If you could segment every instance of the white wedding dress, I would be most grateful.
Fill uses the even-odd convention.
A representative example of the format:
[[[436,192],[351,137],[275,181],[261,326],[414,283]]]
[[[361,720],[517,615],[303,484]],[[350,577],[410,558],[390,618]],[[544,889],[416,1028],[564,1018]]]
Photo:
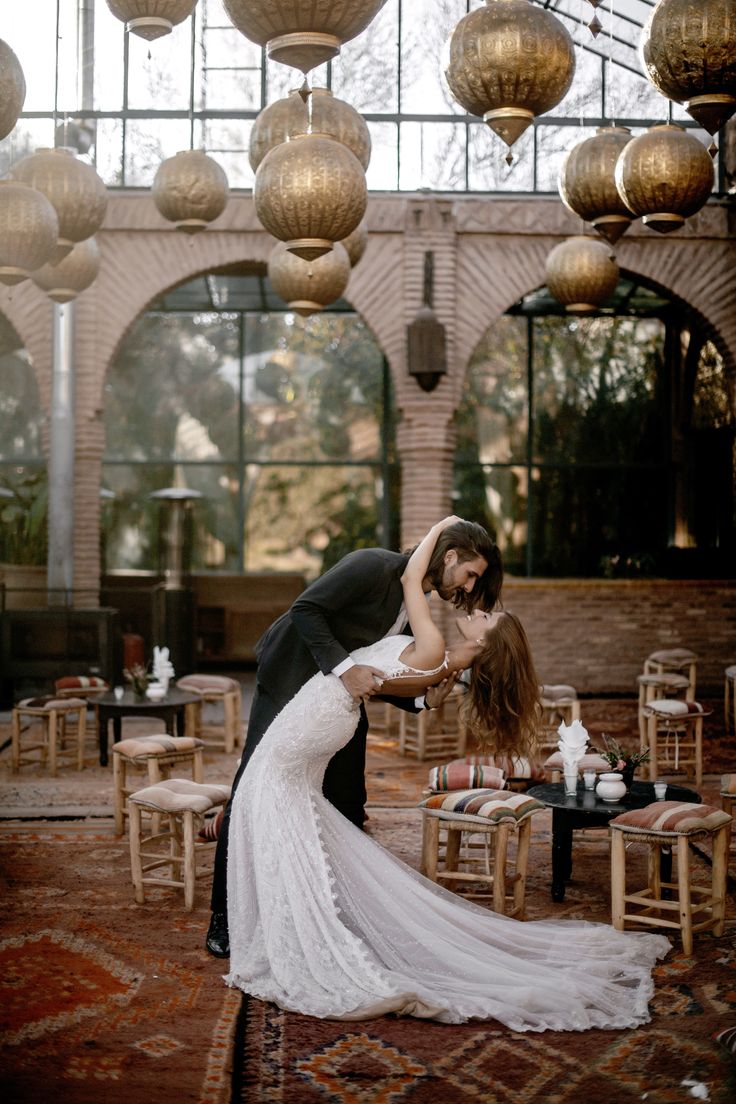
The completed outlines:
[[[317,1017],[356,1020],[392,1012],[456,1023],[472,1018],[494,1019],[518,1031],[626,1028],[646,1022],[652,989],[651,966],[671,948],[664,936],[619,933],[607,925],[570,921],[517,922],[460,899],[405,865],[342,816],[322,795],[322,779],[329,758],[353,736],[359,708],[336,676],[316,674],[275,718],[249,762],[233,801],[229,835],[228,896],[231,960],[227,983],[288,1010]],[[354,661],[374,665],[389,675],[411,671],[397,659],[411,638],[392,635],[353,653]]]

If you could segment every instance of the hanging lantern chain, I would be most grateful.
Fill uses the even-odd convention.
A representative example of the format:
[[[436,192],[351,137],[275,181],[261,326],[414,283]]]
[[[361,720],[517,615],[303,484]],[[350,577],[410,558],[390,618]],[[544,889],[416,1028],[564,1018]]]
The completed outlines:
[[[189,111],[190,145],[190,149],[194,150],[194,105],[195,83],[196,41],[196,6],[191,13],[190,63]],[[203,139],[202,146],[206,145]]]

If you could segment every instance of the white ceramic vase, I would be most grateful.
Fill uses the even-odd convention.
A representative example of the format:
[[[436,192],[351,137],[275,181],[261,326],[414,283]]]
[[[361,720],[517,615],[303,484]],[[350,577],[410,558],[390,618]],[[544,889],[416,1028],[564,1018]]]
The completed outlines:
[[[596,789],[597,794],[604,802],[614,803],[620,801],[625,795],[627,791],[626,786],[620,773],[612,772],[601,774]]]

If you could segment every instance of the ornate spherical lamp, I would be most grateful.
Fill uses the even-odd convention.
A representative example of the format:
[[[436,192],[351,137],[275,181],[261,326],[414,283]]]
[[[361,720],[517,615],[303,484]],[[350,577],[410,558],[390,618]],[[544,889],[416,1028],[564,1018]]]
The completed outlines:
[[[176,225],[176,229],[191,234],[201,231],[225,210],[229,192],[226,174],[218,164],[201,150],[179,151],[175,156],[162,162],[155,176],[152,189],[152,196],[155,204],[162,216]]]
[[[317,134],[302,134],[275,147],[265,156],[256,173],[254,192],[256,212],[264,228],[278,239],[285,242],[289,250],[306,260],[311,260],[329,251],[333,243],[344,239],[357,227],[365,212],[367,201],[367,187],[362,167],[355,156],[345,145],[328,136]]]
[[[11,286],[20,282],[49,260],[55,248],[58,235],[58,219],[53,206],[43,194],[27,184],[14,180],[0,180],[0,281]]]
[[[150,41],[171,33],[173,27],[184,21],[194,9],[197,0],[106,0],[108,7],[113,15],[126,24],[126,29],[144,39]]]
[[[472,11],[461,19],[452,33],[449,44],[449,59],[445,75],[454,98],[470,113],[480,116],[510,147],[537,116],[547,112],[561,100],[569,89],[575,70],[574,46],[568,31],[549,11],[531,4],[528,0],[486,0],[486,7]]]
[[[652,84],[667,98],[686,104],[687,112],[713,135],[736,110],[736,0],[660,0],[650,17],[642,35],[641,50],[645,72]]]
[[[609,245],[597,239],[580,236],[568,239],[552,249],[546,260],[546,279],[548,290],[571,313],[586,313],[594,310],[608,299],[616,289],[619,278],[619,269]]]
[[[617,190],[614,177],[615,165],[622,151],[631,139],[629,128],[611,126],[597,130],[596,135],[577,144],[567,155],[560,170],[558,185],[560,196],[567,207],[582,219],[591,223],[609,243],[614,244],[630,226],[633,214],[622,200]]]
[[[267,48],[268,57],[275,61],[290,65],[306,73],[315,67],[337,56],[343,43],[357,36],[366,28],[387,0],[223,0],[226,13],[236,28],[248,39]]]
[[[362,116],[349,104],[333,95],[328,89],[314,87],[311,91],[311,131],[325,134],[345,144],[357,157],[364,170],[368,168],[371,151],[370,132]],[[293,137],[307,132],[309,125],[309,108],[298,91],[292,91],[288,96],[265,107],[258,116],[251,131],[249,154],[251,167],[256,171],[264,157],[272,148]]]
[[[92,284],[99,272],[100,264],[100,254],[95,238],[91,237],[75,245],[71,251],[56,266],[48,263],[32,273],[32,278],[34,283],[48,294],[51,299],[59,303],[65,303],[70,301]]]
[[[5,138],[14,128],[24,103],[26,91],[26,87],[23,72],[17,57],[14,52],[6,42],[0,39],[0,139]]]
[[[616,164],[615,173],[616,186],[623,201],[649,227],[661,233],[667,233],[683,225],[686,218],[694,214],[704,205],[711,193],[714,181],[714,172],[711,157],[701,142],[682,128],[674,125],[659,125],[631,140],[623,150]]]
[[[352,233],[341,242],[342,246],[346,249],[351,267],[354,268],[361,259],[365,251],[368,239],[368,232],[365,222],[361,222]]]
[[[321,310],[341,296],[348,284],[351,268],[347,252],[340,243],[336,243],[330,252],[311,261],[306,261],[290,252],[282,241],[275,245],[268,262],[268,275],[274,289],[293,311],[305,317]]]
[[[11,166],[10,175],[43,193],[56,210],[59,224],[59,235],[54,263],[58,263],[72,248],[74,244],[93,235],[102,225],[107,207],[108,195],[105,185],[92,166],[80,162],[69,149],[61,147],[53,149],[40,149]]]

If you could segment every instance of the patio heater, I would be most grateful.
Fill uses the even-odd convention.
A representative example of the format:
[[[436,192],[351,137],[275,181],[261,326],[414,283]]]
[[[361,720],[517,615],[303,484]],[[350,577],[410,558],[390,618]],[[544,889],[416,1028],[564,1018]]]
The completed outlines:
[[[159,527],[160,569],[162,580],[155,605],[154,630],[157,644],[169,646],[171,661],[178,676],[193,672],[195,664],[195,597],[193,589],[185,584],[191,565],[191,542],[189,535],[192,503],[203,496],[199,492],[190,488],[169,487],[150,493],[149,498],[160,504]]]

